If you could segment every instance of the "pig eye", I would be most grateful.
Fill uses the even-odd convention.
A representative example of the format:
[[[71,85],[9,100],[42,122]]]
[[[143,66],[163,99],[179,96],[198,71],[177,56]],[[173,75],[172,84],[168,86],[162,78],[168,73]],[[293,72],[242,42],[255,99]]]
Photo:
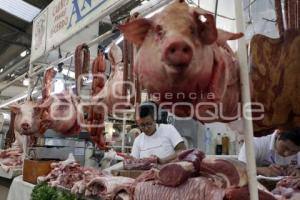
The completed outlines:
[[[161,25],[156,25],[155,30],[155,32],[159,35],[157,36],[161,37],[165,34],[164,33],[163,29]]]

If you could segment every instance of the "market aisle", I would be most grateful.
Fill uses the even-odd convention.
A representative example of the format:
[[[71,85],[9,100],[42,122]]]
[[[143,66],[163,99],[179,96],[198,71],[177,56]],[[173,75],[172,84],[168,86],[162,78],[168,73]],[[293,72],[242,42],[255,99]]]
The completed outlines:
[[[0,200],[6,200],[7,198],[8,193],[9,189],[8,187],[2,186],[0,184]]]

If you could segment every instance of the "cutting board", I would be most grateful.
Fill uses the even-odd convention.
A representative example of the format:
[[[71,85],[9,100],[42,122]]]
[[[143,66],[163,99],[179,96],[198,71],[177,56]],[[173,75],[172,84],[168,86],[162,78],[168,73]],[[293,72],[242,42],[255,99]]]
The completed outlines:
[[[147,170],[113,170],[111,171],[112,175],[117,176],[122,176],[126,177],[135,178],[139,176],[141,174]]]
[[[30,160],[26,159],[24,160],[23,171],[23,181],[30,182],[28,183],[36,184],[37,182],[37,177],[42,176],[46,176],[51,171],[51,167],[50,164],[58,161],[50,160]]]

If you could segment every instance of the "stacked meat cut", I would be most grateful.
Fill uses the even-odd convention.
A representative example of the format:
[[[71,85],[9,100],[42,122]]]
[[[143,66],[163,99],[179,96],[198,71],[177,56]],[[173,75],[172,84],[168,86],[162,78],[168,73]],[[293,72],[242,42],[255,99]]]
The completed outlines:
[[[53,187],[70,190],[73,193],[77,194],[81,194],[85,196],[95,196],[100,197],[104,199],[113,199],[114,197],[122,187],[124,185],[129,184],[134,182],[134,179],[123,177],[114,177],[102,174],[101,172],[95,169],[91,168],[86,168],[82,167],[73,159],[68,159],[68,160],[56,163],[51,163],[52,170],[47,176],[38,178],[38,182],[47,182],[50,187]]]
[[[125,199],[119,195],[126,196],[126,199],[168,199],[211,200],[219,200],[224,199],[231,200],[250,199],[248,188],[248,184],[245,165],[237,160],[227,159],[229,160],[217,159],[213,160],[204,158],[204,154],[199,149],[190,149],[180,153],[175,161],[147,171],[140,175],[133,183],[122,185],[123,189],[119,189],[117,195],[118,199]],[[263,200],[275,200],[275,196],[262,188],[259,192],[259,198]]]
[[[21,167],[23,162],[22,161],[22,150],[18,147],[14,147],[4,150],[0,150],[0,165],[3,170],[7,172],[12,168]]]

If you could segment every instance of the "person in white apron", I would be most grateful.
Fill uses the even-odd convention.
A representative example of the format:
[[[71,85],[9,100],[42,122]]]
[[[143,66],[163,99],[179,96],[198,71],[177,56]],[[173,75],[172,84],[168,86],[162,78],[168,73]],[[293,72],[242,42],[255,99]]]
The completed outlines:
[[[137,119],[137,123],[139,127],[142,132],[135,140],[132,149],[131,156],[135,158],[144,158],[154,156],[158,157],[161,164],[166,163],[176,158],[176,153],[186,149],[183,139],[179,133],[173,125],[169,124],[156,124],[156,118],[158,109],[156,104],[149,102],[148,104],[146,103],[142,104],[139,108]]]
[[[300,127],[296,127],[288,130],[278,130],[274,131],[271,135],[269,135],[262,137],[254,138],[254,143],[256,163],[258,167],[258,173],[264,169],[261,167],[272,166],[284,166],[291,165],[300,167]],[[241,149],[238,158],[241,161],[246,162],[245,143]]]

